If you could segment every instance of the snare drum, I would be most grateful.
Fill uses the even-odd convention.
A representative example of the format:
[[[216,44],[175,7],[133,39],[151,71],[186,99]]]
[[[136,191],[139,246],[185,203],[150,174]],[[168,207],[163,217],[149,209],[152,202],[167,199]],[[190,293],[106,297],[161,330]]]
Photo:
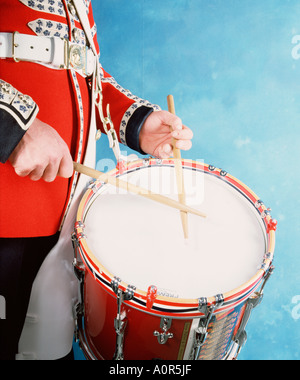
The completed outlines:
[[[259,198],[245,185],[224,171],[198,161],[182,160],[187,204],[207,214],[207,219],[188,213],[189,239],[184,239],[179,211],[170,207],[96,181],[87,190],[79,206],[73,239],[75,256],[74,266],[80,285],[80,298],[77,308],[77,335],[86,357],[92,360],[123,359],[127,360],[154,359],[172,360],[225,359],[235,359],[246,340],[245,328],[253,308],[260,302],[265,284],[273,270],[276,222]],[[165,160],[147,159],[129,163],[121,173],[116,168],[111,174],[139,186],[178,200],[174,162],[170,159]]]

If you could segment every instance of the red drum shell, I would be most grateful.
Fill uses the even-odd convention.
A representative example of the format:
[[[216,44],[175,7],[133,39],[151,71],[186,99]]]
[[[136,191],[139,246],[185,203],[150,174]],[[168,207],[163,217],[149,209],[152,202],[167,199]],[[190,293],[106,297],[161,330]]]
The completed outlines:
[[[121,313],[124,317],[124,358],[129,360],[148,359],[156,359],[173,360],[188,359],[192,340],[199,320],[205,317],[205,310],[199,308],[199,299],[187,299],[158,296],[153,300],[151,307],[147,303],[147,289],[135,289],[132,300],[124,300],[121,307]],[[107,270],[89,248],[87,239],[84,234],[84,216],[94,196],[103,184],[96,182],[85,194],[78,209],[74,235],[76,263],[80,259],[83,265],[78,267],[84,276],[82,298],[84,313],[79,315],[79,336],[84,352],[89,359],[103,360],[109,360],[113,358],[116,347],[116,333],[114,322],[117,315],[117,297],[111,285],[115,275]],[[207,307],[216,306],[207,329],[208,334],[197,359],[224,359],[233,343],[232,340],[241,322],[248,300],[255,295],[257,290],[262,283],[272,264],[275,246],[275,233],[274,222],[265,206],[249,188],[231,175],[209,165],[189,160],[182,160],[183,167],[195,170],[218,177],[232,186],[250,202],[260,215],[264,224],[267,244],[265,257],[263,258],[261,267],[253,277],[237,288],[222,295],[223,301],[219,305],[216,297],[207,297]],[[161,325],[163,318],[171,319],[171,327],[166,331],[174,335],[163,344],[159,344],[158,339],[154,332],[162,333]],[[151,159],[146,161],[147,167],[162,165],[174,166],[174,161],[169,159],[161,161]],[[128,164],[124,171],[138,170],[146,165],[144,160]],[[120,280],[119,289],[126,293],[129,284]],[[109,174],[116,176],[120,176],[120,172],[116,169]]]

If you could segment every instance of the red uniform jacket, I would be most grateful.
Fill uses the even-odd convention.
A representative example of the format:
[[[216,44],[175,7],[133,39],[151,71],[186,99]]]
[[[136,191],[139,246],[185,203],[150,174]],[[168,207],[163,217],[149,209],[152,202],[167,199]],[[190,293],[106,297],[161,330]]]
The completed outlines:
[[[0,59],[0,237],[20,237],[47,236],[57,232],[66,209],[70,193],[70,180],[58,178],[51,184],[42,181],[34,182],[27,178],[18,177],[8,160],[10,154],[18,143],[35,117],[55,128],[68,145],[75,161],[79,157],[83,160],[90,119],[90,92],[89,79],[72,70],[56,69],[33,62],[16,62],[11,58]],[[15,32],[52,38],[66,38],[70,41],[88,45],[82,27],[71,0],[0,0],[0,33],[11,33]],[[111,116],[120,142],[134,149],[139,150],[138,137],[139,131],[144,120],[155,107],[136,97],[118,85],[110,75],[103,71],[102,83],[103,89],[103,109],[109,102]],[[94,40],[98,50],[96,29],[90,0],[81,0],[85,3]],[[98,117],[98,129],[103,127]],[[6,97],[10,88],[11,98]]]

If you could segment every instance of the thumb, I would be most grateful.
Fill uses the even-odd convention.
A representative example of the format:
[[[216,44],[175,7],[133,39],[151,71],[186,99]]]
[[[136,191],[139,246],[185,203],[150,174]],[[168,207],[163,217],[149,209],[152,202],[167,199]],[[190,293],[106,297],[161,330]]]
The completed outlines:
[[[62,158],[59,169],[58,174],[58,176],[65,178],[69,178],[72,177],[74,170],[73,164],[73,160],[69,152],[70,151],[67,151]]]
[[[181,130],[183,128],[182,121],[179,117],[170,113],[168,113],[168,119],[167,123],[171,128],[172,131]]]

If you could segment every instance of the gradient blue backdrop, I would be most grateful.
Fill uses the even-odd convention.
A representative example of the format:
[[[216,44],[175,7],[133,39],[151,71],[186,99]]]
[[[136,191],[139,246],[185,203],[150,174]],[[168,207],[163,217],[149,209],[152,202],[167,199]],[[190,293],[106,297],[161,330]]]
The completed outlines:
[[[300,35],[300,5],[299,0],[94,0],[94,13],[98,28],[102,65],[122,85],[141,97],[166,108],[166,97],[170,92],[174,95],[177,113],[194,132],[193,148],[184,157],[203,160],[227,171],[245,183],[258,194],[267,206],[272,208],[272,216],[278,220],[278,226],[275,257],[275,273],[267,285],[263,302],[254,312],[247,329],[248,341],[239,358],[247,360],[254,359],[299,359],[300,325],[300,293],[299,272],[300,260],[298,243],[300,231],[299,213],[300,99],[300,62],[296,35]],[[107,139],[103,136],[98,145],[98,159],[113,158],[108,148]],[[104,169],[100,160],[97,167]]]

